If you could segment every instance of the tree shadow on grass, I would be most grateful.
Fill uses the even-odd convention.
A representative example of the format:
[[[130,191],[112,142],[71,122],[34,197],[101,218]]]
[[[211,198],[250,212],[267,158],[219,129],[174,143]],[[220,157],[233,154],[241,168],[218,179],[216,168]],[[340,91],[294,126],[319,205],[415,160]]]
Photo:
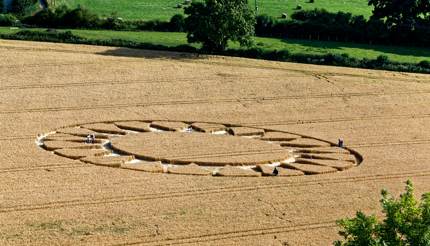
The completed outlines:
[[[429,57],[426,59],[430,60],[430,49],[422,47],[395,46],[393,45],[375,45],[354,43],[327,41],[322,41],[294,39],[282,39],[282,43],[290,44],[299,45],[303,47],[313,49],[317,52],[322,51],[320,52],[329,53],[330,51],[325,49],[335,50],[336,53],[348,53],[344,48],[351,49],[360,49],[383,53],[387,55],[409,56],[418,58]]]
[[[96,53],[99,55],[107,56],[126,57],[136,58],[155,59],[160,59],[164,58],[167,59],[182,60],[197,59],[201,59],[201,56],[197,53],[189,53],[173,51],[156,50],[142,49],[137,49],[121,47],[111,48],[105,51]]]

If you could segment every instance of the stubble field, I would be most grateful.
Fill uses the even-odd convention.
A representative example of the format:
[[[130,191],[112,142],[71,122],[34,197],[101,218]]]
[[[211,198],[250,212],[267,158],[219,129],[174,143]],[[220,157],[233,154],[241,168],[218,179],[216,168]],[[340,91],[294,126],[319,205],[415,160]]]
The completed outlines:
[[[398,195],[407,179],[413,180],[418,195],[430,190],[430,76],[424,75],[271,62],[237,58],[195,56],[176,53],[141,51],[116,48],[11,41],[0,41],[0,245],[20,244],[43,245],[51,244],[112,245],[179,245],[183,244],[216,245],[327,245],[338,238],[336,220],[353,214],[358,210],[379,215],[379,191],[385,188]],[[152,122],[208,122],[232,126],[241,126],[260,131],[289,132],[328,144],[343,138],[347,147],[363,159],[359,165],[347,170],[325,174],[278,177],[219,177],[208,175],[183,175],[168,173],[153,173],[94,165],[56,155],[36,145],[37,135],[76,125],[89,127],[90,123],[127,121]],[[210,151],[205,151],[204,140],[196,139],[202,148],[191,146],[211,158],[220,157]],[[232,147],[237,142],[230,135]],[[256,156],[259,151],[248,146]],[[166,149],[177,147],[166,144]],[[120,147],[129,144],[120,142]]]

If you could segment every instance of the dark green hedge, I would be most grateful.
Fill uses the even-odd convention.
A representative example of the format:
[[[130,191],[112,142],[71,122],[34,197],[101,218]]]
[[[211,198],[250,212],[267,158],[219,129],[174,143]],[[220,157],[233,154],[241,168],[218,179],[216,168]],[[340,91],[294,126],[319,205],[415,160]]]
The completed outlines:
[[[430,61],[423,61],[419,63],[402,63],[391,61],[385,56],[380,56],[375,59],[359,59],[350,57],[346,54],[339,55],[337,54],[313,55],[305,54],[291,54],[286,50],[274,50],[270,51],[257,48],[252,48],[248,49],[229,49],[217,55],[234,56],[280,61],[284,61],[313,64],[340,66],[386,70],[395,71],[421,73],[430,73]],[[0,38],[7,39],[41,41],[56,42],[82,44],[98,45],[144,49],[173,51],[195,53],[202,53],[202,51],[188,45],[170,46],[160,45],[149,43],[141,43],[119,39],[97,40],[88,39],[77,36],[69,31],[64,32],[48,31],[38,31],[25,30],[12,34],[1,34]]]
[[[12,26],[16,25],[18,20],[14,15],[8,14],[0,14],[0,26]]]
[[[178,14],[173,16],[170,21],[162,21],[158,20],[146,21],[138,21],[140,20],[133,21],[123,20],[114,15],[106,18],[101,18],[96,14],[83,7],[79,6],[75,9],[71,9],[64,5],[54,9],[48,9],[42,10],[30,16],[25,17],[21,20],[23,24],[32,27],[59,28],[74,28],[97,29],[120,30],[139,30],[180,32],[184,30],[184,17]]]
[[[303,10],[295,12],[289,20],[275,18],[265,15],[257,16],[256,33],[257,36],[303,39],[314,40],[335,41],[377,44],[390,45],[394,44],[401,45],[425,46],[426,47],[430,46],[430,19],[419,19],[414,28],[410,29],[401,26],[392,28],[388,27],[383,19],[379,19],[371,18],[368,20],[362,16],[355,16],[349,13],[342,12],[332,13],[322,9],[316,9],[312,10]]]
[[[334,13],[321,9],[316,9],[312,10],[301,10],[294,13],[290,19],[280,19],[265,15],[257,16],[256,26],[255,27],[257,36],[286,38],[293,38],[313,40],[336,41],[390,45],[395,44],[399,45],[430,46],[430,19],[420,19],[413,30],[400,27],[392,28],[388,28],[384,20],[371,18],[368,20],[362,16],[355,16],[349,13],[341,12]],[[170,31],[180,32],[185,30],[184,16],[179,14],[172,17],[170,21],[162,21],[158,20],[146,21],[131,21],[123,20],[114,15],[107,18],[101,18],[96,14],[80,6],[74,9],[71,9],[65,6],[60,6],[54,10],[50,9],[42,10],[31,16],[26,17],[22,19],[22,23],[26,25],[35,27],[58,28],[79,28],[94,29],[127,30]]]

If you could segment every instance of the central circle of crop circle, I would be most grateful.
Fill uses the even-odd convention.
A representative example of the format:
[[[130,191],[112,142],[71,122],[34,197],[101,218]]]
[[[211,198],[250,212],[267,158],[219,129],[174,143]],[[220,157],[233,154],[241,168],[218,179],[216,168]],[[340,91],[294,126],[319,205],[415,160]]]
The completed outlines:
[[[229,165],[233,166],[242,165],[252,165],[280,161],[290,158],[291,154],[287,149],[283,148],[278,144],[274,144],[256,139],[226,135],[220,135],[200,133],[193,133],[169,132],[165,133],[150,132],[146,133],[133,134],[111,140],[112,149],[122,153],[133,155],[141,159],[156,161],[161,161],[173,164],[186,164],[193,163],[208,166],[220,166]]]

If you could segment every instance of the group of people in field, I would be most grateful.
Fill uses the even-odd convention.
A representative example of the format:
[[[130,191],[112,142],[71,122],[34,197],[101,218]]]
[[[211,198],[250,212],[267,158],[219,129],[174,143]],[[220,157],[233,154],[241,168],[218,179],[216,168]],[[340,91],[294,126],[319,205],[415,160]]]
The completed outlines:
[[[88,135],[87,136],[85,140],[85,143],[90,144],[96,143],[95,142],[96,139],[95,134],[90,134]]]

